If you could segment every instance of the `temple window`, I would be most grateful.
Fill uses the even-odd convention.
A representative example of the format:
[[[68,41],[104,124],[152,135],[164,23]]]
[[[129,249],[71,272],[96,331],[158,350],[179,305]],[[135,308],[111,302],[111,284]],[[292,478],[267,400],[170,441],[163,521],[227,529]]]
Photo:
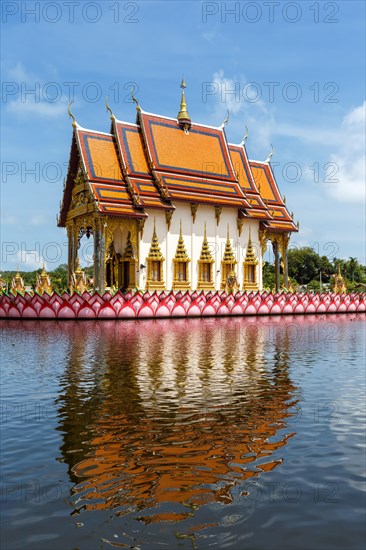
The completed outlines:
[[[154,221],[154,227],[151,246],[150,247],[149,253],[146,259],[147,265],[147,271],[146,290],[163,290],[165,287],[165,283],[163,277],[163,266],[164,258],[161,252],[160,246],[157,235],[156,231],[155,220]]]
[[[252,243],[250,233],[249,234],[248,244],[247,247],[246,256],[244,262],[244,273],[243,290],[258,290],[259,286],[257,278],[257,267],[258,263]]]
[[[151,281],[155,282],[161,280],[161,261],[157,260],[151,260]]]
[[[182,233],[182,224],[180,224],[180,233],[176,252],[175,256],[173,260],[174,266],[174,272],[173,289],[182,290],[186,290],[190,289],[189,272],[188,265],[190,261],[186,250]]]
[[[210,249],[208,243],[206,231],[206,225],[205,223],[204,232],[204,237],[200,257],[198,261],[198,284],[196,288],[206,290],[214,290],[213,272],[213,268],[214,260],[212,257]]]

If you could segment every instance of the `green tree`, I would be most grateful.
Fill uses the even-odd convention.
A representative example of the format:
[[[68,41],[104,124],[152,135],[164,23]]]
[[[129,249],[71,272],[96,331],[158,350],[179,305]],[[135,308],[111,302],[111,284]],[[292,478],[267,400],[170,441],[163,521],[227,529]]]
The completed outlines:
[[[67,264],[62,264],[49,273],[54,289],[55,290],[60,293],[64,292],[68,287],[68,268]]]
[[[301,284],[306,284],[319,277],[319,272],[322,264],[320,256],[310,247],[305,247],[301,248],[291,249],[288,252],[288,266],[289,276]]]
[[[275,284],[275,272],[274,265],[266,261],[263,265],[263,287],[271,289],[274,288]]]

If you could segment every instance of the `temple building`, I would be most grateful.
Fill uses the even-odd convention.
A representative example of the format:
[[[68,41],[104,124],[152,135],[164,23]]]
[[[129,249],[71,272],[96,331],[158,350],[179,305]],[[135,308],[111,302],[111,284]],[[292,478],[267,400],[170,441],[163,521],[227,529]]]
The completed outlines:
[[[246,136],[238,146],[227,142],[225,130],[226,121],[218,128],[191,121],[187,108],[184,90],[186,86],[183,80],[180,109],[176,119],[143,111],[135,97],[137,115],[135,124],[118,120],[107,105],[111,120],[110,133],[81,128],[68,108],[73,121],[73,133],[68,171],[57,225],[67,228],[68,247],[69,285],[74,286],[81,238],[85,235],[94,239],[94,266],[93,287],[101,293],[107,288],[155,290],[262,290],[262,258],[269,240],[272,244],[275,259],[276,287],[280,288],[280,265],[283,271],[283,286],[288,287],[287,250],[290,234],[298,230],[277,185],[269,159],[264,162],[249,160],[245,145]]]

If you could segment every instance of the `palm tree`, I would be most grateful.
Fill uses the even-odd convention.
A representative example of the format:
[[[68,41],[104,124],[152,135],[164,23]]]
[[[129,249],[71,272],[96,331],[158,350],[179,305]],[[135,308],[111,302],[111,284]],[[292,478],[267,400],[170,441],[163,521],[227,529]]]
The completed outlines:
[[[348,262],[348,268],[349,268],[352,280],[353,283],[354,281],[354,273],[358,266],[358,262],[357,258],[351,257],[350,257]]]

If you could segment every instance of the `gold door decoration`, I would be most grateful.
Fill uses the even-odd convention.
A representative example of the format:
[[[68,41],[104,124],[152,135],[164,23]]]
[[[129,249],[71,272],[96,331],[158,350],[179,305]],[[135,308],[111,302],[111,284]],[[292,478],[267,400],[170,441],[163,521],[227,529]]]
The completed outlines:
[[[214,290],[213,271],[213,265],[215,261],[212,256],[208,243],[206,231],[206,224],[205,222],[204,231],[204,237],[200,257],[198,261],[198,283],[197,288],[200,290]]]
[[[225,249],[223,258],[221,264],[221,283],[220,290],[233,291],[238,289],[238,285],[237,280],[235,269],[237,262],[233,252],[230,240],[229,231],[229,225],[227,231],[227,237]]]
[[[257,267],[259,262],[255,255],[255,252],[252,244],[250,230],[249,231],[249,236],[245,259],[243,264],[244,270],[243,290],[250,290],[250,291],[259,289],[258,275],[258,271]]]
[[[102,227],[104,230],[104,263],[106,274],[110,285],[125,290],[136,287],[136,271],[138,256],[138,244],[137,235],[138,233],[137,220],[122,218],[104,218],[102,221]],[[123,265],[123,258],[126,248],[122,256],[116,254],[114,248],[114,234],[117,229],[120,229],[122,233],[128,231],[127,243],[130,250],[131,258],[128,259],[129,264],[128,269]],[[122,274],[122,269],[126,270]],[[108,261],[110,266],[107,268]],[[136,258],[132,261],[130,260]]]
[[[176,252],[175,256],[173,260],[174,267],[173,290],[188,290],[192,287],[189,278],[189,267],[190,259],[187,254],[182,233],[182,223],[180,223],[180,233]]]
[[[163,270],[163,263],[165,259],[161,252],[160,246],[157,235],[156,230],[155,219],[154,222],[154,227],[151,246],[150,247],[149,253],[146,259],[147,265],[147,273],[146,290],[164,290],[165,286]]]
[[[123,269],[118,269],[118,286],[122,288],[122,290],[127,290],[132,289],[136,287],[136,271],[137,257],[131,239],[131,232],[129,231],[126,244],[121,260],[121,268]]]

